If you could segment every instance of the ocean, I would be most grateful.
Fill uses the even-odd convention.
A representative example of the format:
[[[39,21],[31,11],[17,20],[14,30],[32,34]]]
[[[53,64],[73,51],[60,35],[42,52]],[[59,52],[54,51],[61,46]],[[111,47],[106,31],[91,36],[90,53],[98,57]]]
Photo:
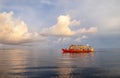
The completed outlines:
[[[120,49],[99,49],[94,52],[86,53],[63,53],[61,49],[39,49],[37,48],[29,49],[11,48],[7,49],[3,48],[5,49],[0,49],[0,78],[120,78]]]

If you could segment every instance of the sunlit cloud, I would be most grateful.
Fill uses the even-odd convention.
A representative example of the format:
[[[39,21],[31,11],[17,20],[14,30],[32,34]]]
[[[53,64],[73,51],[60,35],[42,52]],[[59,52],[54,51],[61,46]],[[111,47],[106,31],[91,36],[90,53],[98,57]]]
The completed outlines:
[[[15,13],[11,12],[7,13],[8,12],[2,12],[4,13],[0,13],[0,43],[9,44],[18,44],[30,42],[35,41],[41,38],[42,39],[41,35],[40,37],[38,33],[34,32],[30,32],[29,33],[28,28],[24,21],[23,21],[19,19],[14,18],[13,15]]]
[[[68,15],[60,15],[57,19],[57,24],[54,25],[48,28],[43,29],[41,33],[45,35],[61,36],[73,36],[77,34],[86,34],[87,33],[92,34],[97,32],[97,27],[90,27],[89,29],[83,28],[78,29],[74,30],[73,30],[69,27],[74,26],[79,26],[80,25],[80,21],[75,20],[71,20],[71,17]]]
[[[46,36],[53,37],[52,39],[53,41],[50,40],[50,42],[57,43],[61,43],[72,42],[70,41],[75,42],[81,42],[89,37],[89,35],[94,34],[98,32],[98,28],[96,27],[92,27],[86,28],[82,26],[81,28],[80,24],[80,20],[72,20],[70,16],[71,15],[60,15],[57,19],[57,23],[54,25],[47,28],[45,28],[40,32],[41,34]],[[77,27],[77,28],[75,27],[76,25]]]
[[[74,22],[71,22],[70,17],[69,15],[63,16],[65,15],[62,15],[58,17],[57,20],[57,24],[54,25],[48,28],[46,28],[42,30],[42,34],[49,35],[62,36],[69,36],[74,35],[74,30],[73,32],[70,28],[70,24]]]
[[[18,44],[27,43],[35,41],[43,40],[46,38],[44,37],[49,38],[49,36],[59,36],[58,40],[57,41],[57,42],[61,42],[70,41],[70,38],[66,38],[64,37],[68,37],[80,34],[80,35],[85,34],[92,34],[97,32],[97,27],[91,27],[87,29],[86,28],[82,28],[74,30],[71,29],[71,27],[78,26],[80,25],[80,21],[78,20],[71,20],[71,17],[68,15],[60,15],[57,19],[57,23],[54,25],[48,28],[44,28],[40,33],[34,32],[30,32],[28,29],[28,28],[27,24],[23,21],[14,17],[13,16],[14,13],[12,12],[6,13],[8,12],[2,12],[4,13],[0,13],[0,43],[7,44]],[[82,36],[80,40],[87,37],[83,36],[85,37]],[[62,36],[64,38],[59,38]],[[44,35],[45,37],[42,36]],[[77,39],[76,41],[78,41]]]

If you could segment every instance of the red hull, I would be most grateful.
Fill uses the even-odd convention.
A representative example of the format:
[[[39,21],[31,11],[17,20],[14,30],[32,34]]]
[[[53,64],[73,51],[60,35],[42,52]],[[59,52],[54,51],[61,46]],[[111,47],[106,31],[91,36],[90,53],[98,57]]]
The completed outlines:
[[[84,53],[93,52],[90,50],[74,50],[70,49],[72,50],[66,49],[62,49],[63,52],[68,53]]]

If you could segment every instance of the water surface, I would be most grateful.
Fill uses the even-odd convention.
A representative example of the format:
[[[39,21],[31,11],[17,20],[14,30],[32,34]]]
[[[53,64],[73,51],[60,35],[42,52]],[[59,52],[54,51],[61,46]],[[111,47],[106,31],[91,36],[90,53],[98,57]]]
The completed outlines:
[[[72,54],[68,53],[62,53],[61,49],[55,49],[57,50],[51,49],[0,49],[0,78],[120,78],[120,49],[102,49],[98,51],[89,53],[76,53]]]

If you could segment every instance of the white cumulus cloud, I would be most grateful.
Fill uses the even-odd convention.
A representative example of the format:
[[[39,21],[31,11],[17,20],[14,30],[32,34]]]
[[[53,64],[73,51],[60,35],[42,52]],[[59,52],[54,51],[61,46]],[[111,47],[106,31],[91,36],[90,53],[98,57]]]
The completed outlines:
[[[60,15],[62,16],[59,16],[57,20],[57,24],[54,25],[48,28],[46,28],[42,30],[42,34],[49,35],[63,36],[70,36],[74,34],[74,30],[73,32],[69,27],[71,23],[70,16],[69,15],[63,16],[65,15]]]
[[[2,12],[4,13],[0,13],[0,43],[7,44],[18,44],[30,42],[36,40],[38,37],[39,39],[38,34],[39,33],[33,32],[35,33],[30,33],[28,30],[27,25],[24,23],[25,22],[19,19],[14,18],[13,15],[15,13],[11,12],[8,13],[4,12]]]
[[[79,34],[88,34],[86,33],[92,34],[97,32],[97,27],[91,27],[87,29],[86,28],[82,28],[74,30],[73,30],[69,27],[74,26],[79,26],[80,25],[80,21],[75,20],[71,20],[71,17],[68,15],[60,15],[57,19],[57,23],[54,25],[48,28],[43,29],[41,33],[45,35],[61,36],[71,36]]]

